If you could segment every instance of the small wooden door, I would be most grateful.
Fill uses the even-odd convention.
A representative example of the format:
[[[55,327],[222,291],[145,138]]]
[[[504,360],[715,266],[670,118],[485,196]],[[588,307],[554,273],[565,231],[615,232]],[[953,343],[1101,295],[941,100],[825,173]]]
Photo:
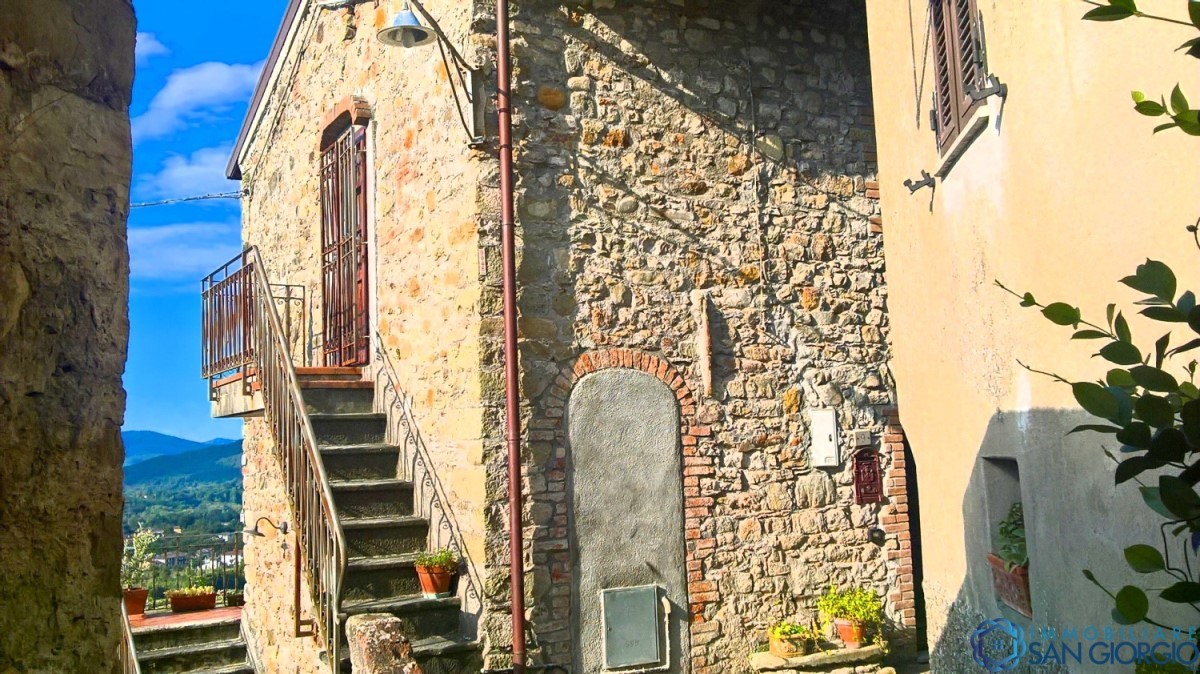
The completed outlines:
[[[322,151],[321,165],[323,342],[324,364],[328,366],[362,366],[369,362],[369,327],[367,263],[367,198],[366,127],[351,125],[330,145]]]

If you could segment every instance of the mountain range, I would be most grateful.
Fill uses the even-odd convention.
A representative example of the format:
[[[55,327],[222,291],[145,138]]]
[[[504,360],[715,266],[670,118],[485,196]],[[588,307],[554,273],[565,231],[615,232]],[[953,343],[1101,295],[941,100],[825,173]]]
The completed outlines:
[[[242,440],[220,438],[198,442],[150,431],[126,431],[121,434],[126,444],[124,527],[127,533],[142,525],[157,530],[168,531],[179,530],[185,533],[211,533],[233,531],[240,529]]]

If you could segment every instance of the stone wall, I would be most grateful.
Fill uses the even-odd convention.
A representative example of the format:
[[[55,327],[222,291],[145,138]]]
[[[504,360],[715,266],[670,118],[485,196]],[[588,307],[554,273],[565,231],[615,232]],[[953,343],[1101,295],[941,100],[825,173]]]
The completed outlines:
[[[798,614],[810,617],[816,598],[830,584],[866,584],[888,597],[900,581],[901,531],[893,526],[883,548],[868,542],[868,528],[881,525],[881,505],[855,506],[847,449],[839,470],[815,469],[808,463],[808,410],[836,408],[842,430],[869,430],[879,448],[893,397],[889,388],[886,303],[877,201],[865,17],[856,3],[690,1],[673,3],[601,0],[588,8],[524,2],[515,16],[516,118],[523,392],[532,401],[526,422],[529,508],[531,643],[545,662],[569,662],[571,634],[568,445],[559,421],[579,364],[603,354],[603,367],[636,367],[652,358],[679,373],[676,384],[689,391],[683,435],[693,672],[741,672],[771,621]],[[502,421],[489,427],[489,474],[503,475]],[[499,580],[506,557],[504,531],[489,531],[488,560]],[[488,627],[496,646],[508,639],[506,617],[498,604]],[[504,492],[498,485],[491,495],[491,522],[502,523]],[[485,367],[499,368],[498,346],[485,349]],[[887,612],[899,624],[908,618],[894,599]],[[883,469],[892,470],[891,452],[884,452]]]
[[[125,230],[131,162],[128,108],[133,74],[134,16],[129,0],[5,0],[0,9],[0,227],[0,463],[0,671],[83,673],[116,671],[120,626],[121,484],[123,452],[119,434],[125,404],[121,381],[127,346],[128,257]]]

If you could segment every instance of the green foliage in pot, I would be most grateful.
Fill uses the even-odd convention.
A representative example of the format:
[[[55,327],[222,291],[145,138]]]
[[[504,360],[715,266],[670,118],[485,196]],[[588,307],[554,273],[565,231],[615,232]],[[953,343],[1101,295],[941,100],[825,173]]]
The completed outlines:
[[[441,548],[436,550],[424,552],[418,555],[414,563],[418,567],[424,567],[441,570],[452,573],[458,570],[460,559],[459,554],[450,548]]]
[[[998,531],[999,549],[995,552],[1006,564],[1007,570],[1011,571],[1017,567],[1026,567],[1028,563],[1025,528],[1022,503],[1018,501],[1013,504],[1006,516],[999,524]]]
[[[818,610],[825,619],[827,624],[833,620],[840,619],[856,622],[866,627],[878,626],[882,620],[883,605],[879,596],[874,592],[865,588],[856,587],[840,591],[833,584],[819,600],[817,606]]]
[[[123,552],[121,570],[121,583],[123,588],[127,589],[143,587],[152,568],[153,552],[154,543],[159,539],[159,535],[139,525],[138,529],[127,539]]]
[[[174,590],[169,590],[164,593],[167,598],[182,597],[190,597],[210,595],[215,595],[215,588],[212,586],[191,586]]]
[[[769,635],[779,638],[800,638],[812,640],[816,640],[818,634],[812,627],[791,621],[784,620],[776,623],[769,629]]]

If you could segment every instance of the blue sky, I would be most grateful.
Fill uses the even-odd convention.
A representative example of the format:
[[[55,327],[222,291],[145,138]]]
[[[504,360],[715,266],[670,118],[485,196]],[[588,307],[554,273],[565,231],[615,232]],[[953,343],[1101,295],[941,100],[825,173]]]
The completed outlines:
[[[154,0],[135,0],[138,22],[137,67],[131,112],[134,143],[134,166],[130,200],[135,203],[238,190],[238,183],[224,179],[224,168],[255,83],[285,9],[286,0],[218,1],[184,4]],[[125,430],[152,430],[196,440],[241,436],[241,421],[210,419],[206,383],[200,376],[200,278],[240,251],[240,213],[236,199],[130,209],[129,236],[131,257],[130,348],[124,381],[128,396]]]

